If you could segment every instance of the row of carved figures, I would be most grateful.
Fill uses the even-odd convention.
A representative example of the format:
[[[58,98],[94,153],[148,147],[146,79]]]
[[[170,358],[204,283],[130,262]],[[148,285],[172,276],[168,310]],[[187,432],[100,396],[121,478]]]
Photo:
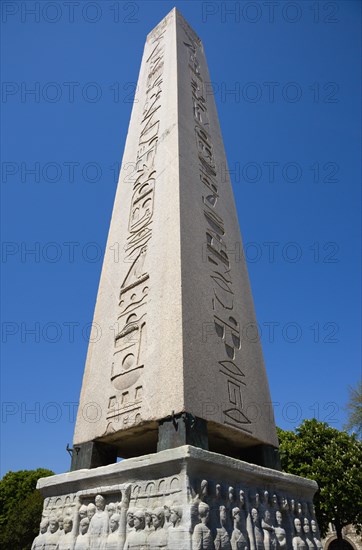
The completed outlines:
[[[211,490],[208,480],[202,480],[198,494],[193,490],[193,504],[191,512],[191,521],[193,529],[192,546],[194,550],[273,550],[279,548],[298,550],[318,550],[322,548],[318,527],[312,502],[299,501],[275,494],[270,495],[268,491],[251,491],[237,490],[232,486],[224,489],[221,484],[215,484]]]
[[[280,499],[275,495],[270,499],[266,490],[260,499],[258,493],[247,495],[240,489],[237,499],[234,490],[229,489],[228,496],[222,498],[220,490],[210,495],[202,482],[199,494],[194,495],[186,521],[182,521],[183,515],[181,506],[170,503],[150,509],[129,507],[129,495],[126,490],[119,503],[109,502],[106,507],[104,496],[96,495],[94,502],[79,505],[74,513],[73,509],[69,508],[43,519],[38,537],[33,541],[32,550],[191,550],[232,550],[273,550],[279,548],[298,550],[318,550],[322,548],[316,521],[307,514],[308,508],[307,503],[295,503],[284,498]]]
[[[131,508],[126,497],[119,503],[110,503],[106,506],[104,496],[97,495],[94,502],[80,506],[73,521],[73,512],[70,507],[63,512],[43,519],[40,528],[40,533],[35,539],[32,546],[32,550],[167,550],[190,550],[189,537],[189,531],[181,527],[182,509],[179,505],[169,505],[161,506],[148,510]]]
[[[314,519],[285,516],[280,510],[272,511],[265,509],[261,512],[257,508],[252,508],[247,512],[242,508],[236,506],[229,511],[224,505],[219,506],[218,511],[219,516],[216,529],[212,524],[216,522],[210,521],[210,506],[202,501],[197,505],[197,510],[199,522],[194,527],[192,538],[192,550],[274,550],[278,548],[287,550],[291,549],[296,550],[318,550],[322,548],[319,536],[317,523]],[[228,528],[229,523],[228,511],[232,520],[232,528]]]

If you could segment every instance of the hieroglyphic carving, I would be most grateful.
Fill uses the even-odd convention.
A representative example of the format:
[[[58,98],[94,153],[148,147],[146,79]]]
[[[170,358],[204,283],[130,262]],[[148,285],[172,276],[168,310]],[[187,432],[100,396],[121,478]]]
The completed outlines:
[[[129,424],[133,425],[141,421],[142,385],[140,381],[144,367],[144,352],[147,339],[147,307],[150,279],[146,263],[149,244],[152,237],[152,224],[154,212],[154,198],[157,176],[155,164],[160,123],[159,116],[163,86],[164,48],[164,37],[167,21],[155,29],[150,38],[150,54],[146,60],[146,83],[145,102],[142,109],[142,117],[135,162],[136,172],[131,201],[128,228],[128,234],[125,249],[125,262],[131,262],[131,266],[120,288],[119,309],[117,319],[113,360],[111,371],[111,381],[116,393],[109,397],[107,416],[108,423],[106,433],[110,433]]]
[[[219,365],[229,364],[229,368],[219,370],[225,377],[228,399],[228,404],[223,408],[224,423],[251,433],[251,422],[243,410],[242,387],[246,385],[245,375],[238,366],[236,355],[241,346],[240,325],[234,307],[234,295],[228,251],[226,241],[227,239],[224,222],[217,210],[217,203],[220,197],[218,181],[218,172],[214,156],[207,105],[204,82],[201,72],[201,66],[198,56],[198,51],[201,47],[201,43],[184,23],[183,26],[186,36],[184,43],[188,53],[195,133],[199,163],[199,174],[202,192],[202,200],[206,224],[206,260],[210,268],[210,276],[213,282],[212,306],[214,313],[214,325],[217,336],[223,343],[225,350],[225,357],[219,361]],[[230,369],[234,376],[230,377]]]

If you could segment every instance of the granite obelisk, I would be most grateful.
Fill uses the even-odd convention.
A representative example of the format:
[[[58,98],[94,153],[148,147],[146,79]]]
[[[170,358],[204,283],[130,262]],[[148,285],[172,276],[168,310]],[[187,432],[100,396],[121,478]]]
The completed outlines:
[[[32,548],[42,550],[254,550],[322,548],[312,501],[317,483],[277,471],[277,438],[260,344],[249,332],[256,324],[246,267],[241,251],[239,230],[214,101],[207,91],[209,79],[202,43],[180,14],[174,8],[147,37],[113,213],[94,317],[95,334],[91,336],[72,451],[72,472],[38,480],[38,487],[45,498],[41,526]],[[130,457],[116,464],[117,456]]]
[[[242,251],[239,227],[221,134],[202,43],[180,14],[175,9],[147,36],[114,206],[94,316],[94,329],[89,347],[73,444],[79,449],[74,468],[95,466],[114,461],[114,455],[128,457],[189,443],[268,466],[276,463],[277,440],[266,373],[264,367],[246,266]],[[184,419],[183,430],[174,430],[181,414]]]

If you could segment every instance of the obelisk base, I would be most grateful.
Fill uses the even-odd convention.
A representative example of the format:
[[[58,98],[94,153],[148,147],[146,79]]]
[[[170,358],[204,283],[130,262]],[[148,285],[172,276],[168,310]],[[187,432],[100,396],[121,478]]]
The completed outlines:
[[[73,544],[72,548],[86,548],[89,540],[89,548],[140,550],[164,547],[168,550],[228,550],[256,550],[277,548],[312,547],[321,548],[312,500],[318,485],[313,481],[255,465],[187,445],[152,454],[124,460],[118,463],[87,470],[84,469],[40,479],[37,487],[44,497],[43,520],[48,520],[52,525],[43,524],[40,544],[52,544],[58,533],[60,543]]]

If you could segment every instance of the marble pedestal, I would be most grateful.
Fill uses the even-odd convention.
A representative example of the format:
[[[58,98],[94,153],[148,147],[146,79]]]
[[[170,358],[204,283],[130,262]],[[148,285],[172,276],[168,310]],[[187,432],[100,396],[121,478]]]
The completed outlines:
[[[317,486],[316,482],[186,445],[177,448],[126,460],[115,464],[87,470],[80,470],[40,479],[37,486],[44,498],[43,520],[53,520],[53,531],[55,518],[63,525],[67,522],[69,533],[65,534],[58,529],[58,546],[48,543],[49,529],[43,534],[42,548],[122,550],[143,550],[163,547],[172,550],[268,550],[274,548],[321,548],[312,502]],[[94,502],[99,506],[89,523],[83,520],[83,535],[79,535],[81,517],[94,512]],[[57,531],[50,536],[56,538]]]

